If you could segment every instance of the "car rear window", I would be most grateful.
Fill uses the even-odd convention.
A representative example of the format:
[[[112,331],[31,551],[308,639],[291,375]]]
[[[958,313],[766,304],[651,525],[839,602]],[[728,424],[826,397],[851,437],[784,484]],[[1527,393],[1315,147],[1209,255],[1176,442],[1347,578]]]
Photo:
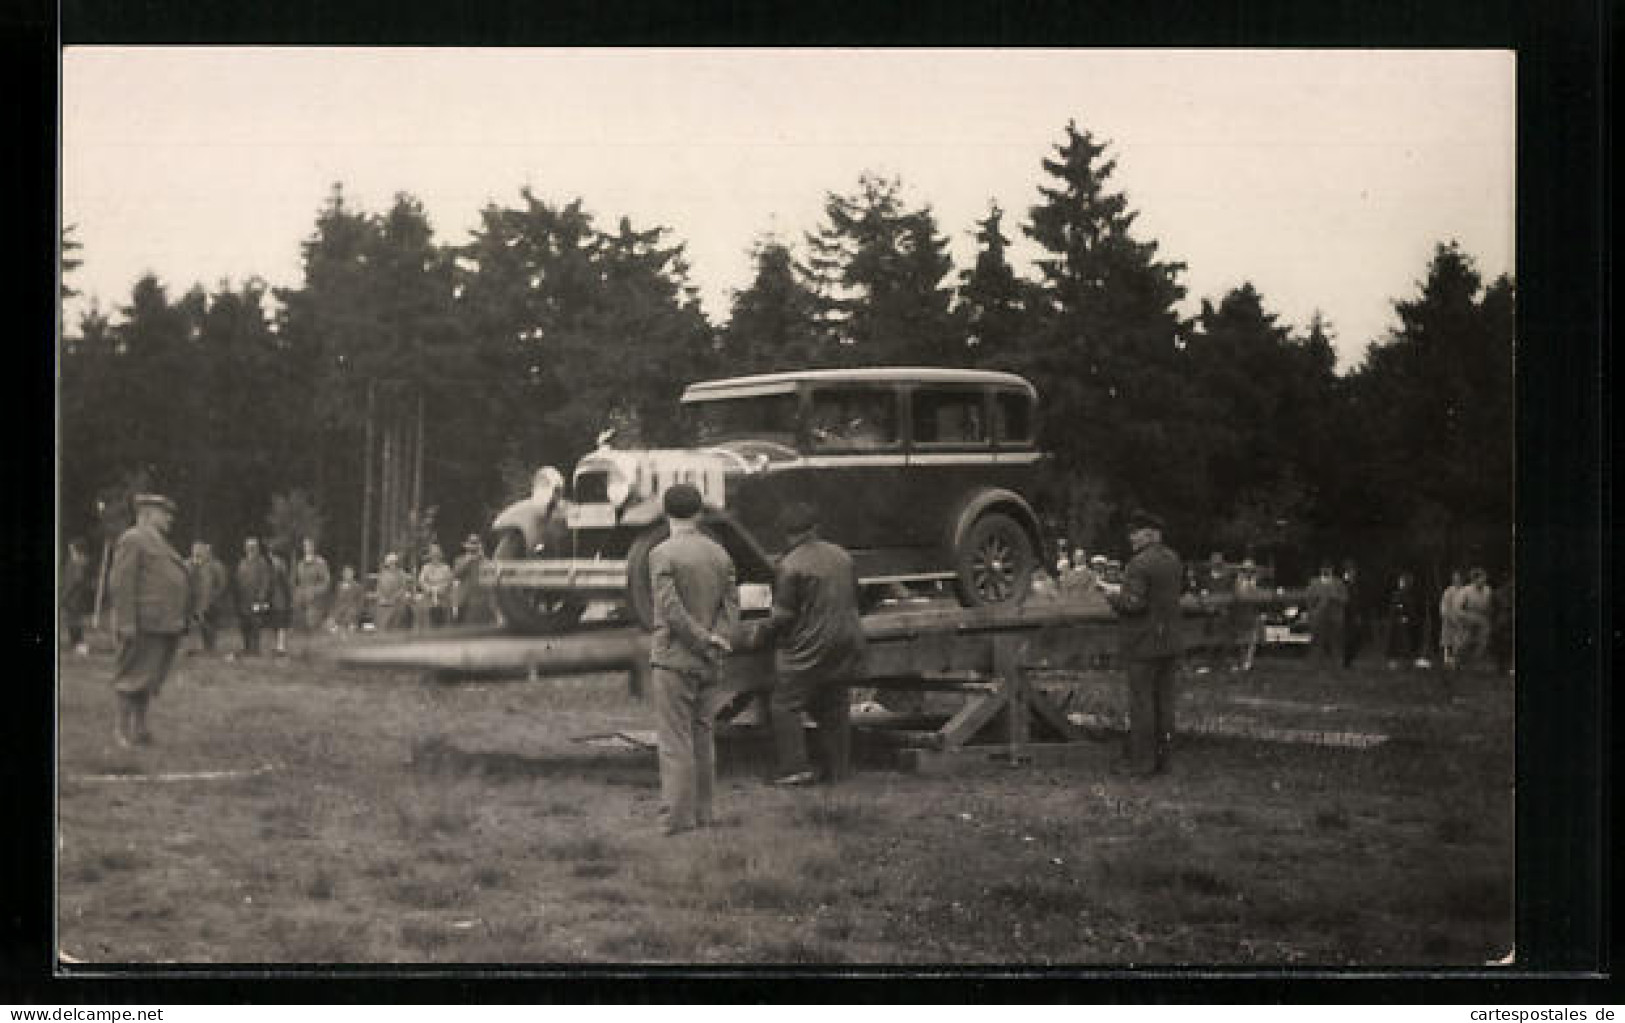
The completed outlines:
[[[979,390],[933,390],[919,389],[912,397],[912,426],[914,443],[923,445],[944,444],[985,444],[988,440],[983,392]]]
[[[995,395],[994,416],[996,440],[1002,445],[1027,444],[1033,441],[1032,400],[1027,394],[1016,392],[1000,392]]]
[[[858,451],[882,449],[897,446],[899,440],[896,392],[889,389],[867,388],[820,388],[811,394],[810,435],[814,451]]]

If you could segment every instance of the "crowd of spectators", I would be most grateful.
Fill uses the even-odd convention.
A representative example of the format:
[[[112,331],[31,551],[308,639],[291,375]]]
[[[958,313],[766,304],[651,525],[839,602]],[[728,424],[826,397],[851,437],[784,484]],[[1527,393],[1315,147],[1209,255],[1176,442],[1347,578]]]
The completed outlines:
[[[415,577],[404,570],[399,552],[385,552],[371,590],[352,564],[341,565],[336,577],[314,538],[301,539],[297,558],[290,557],[288,544],[251,537],[243,539],[240,558],[228,565],[206,540],[193,540],[185,562],[190,588],[190,654],[210,654],[220,649],[222,636],[235,628],[240,640],[225,656],[288,656],[290,636],[328,633],[344,637],[365,630],[383,631],[433,628],[455,623],[491,623],[498,617],[478,575],[484,555],[479,535],[470,534],[455,562],[449,565],[439,544],[429,544]],[[63,635],[76,655],[89,654],[84,627],[96,608],[96,572],[84,540],[71,540],[61,574],[60,613]]]

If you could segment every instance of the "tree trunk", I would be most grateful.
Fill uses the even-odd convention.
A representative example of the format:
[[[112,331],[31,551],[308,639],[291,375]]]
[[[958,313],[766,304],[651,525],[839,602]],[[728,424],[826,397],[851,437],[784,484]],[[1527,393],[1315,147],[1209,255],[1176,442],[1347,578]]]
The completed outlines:
[[[376,409],[376,382],[369,380],[367,391],[367,404],[363,458],[363,493],[362,497],[360,571],[363,579],[373,564],[371,557],[372,518],[374,501],[374,421]]]

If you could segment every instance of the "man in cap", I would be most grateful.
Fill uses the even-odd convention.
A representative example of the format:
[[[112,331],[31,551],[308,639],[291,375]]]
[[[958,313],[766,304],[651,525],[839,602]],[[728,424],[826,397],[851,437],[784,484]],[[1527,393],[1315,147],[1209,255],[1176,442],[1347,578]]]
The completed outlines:
[[[1183,572],[1179,556],[1162,542],[1162,520],[1149,512],[1137,510],[1127,519],[1128,534],[1134,554],[1125,568],[1121,590],[1108,598],[1114,610],[1124,619],[1120,627],[1120,656],[1125,660],[1129,687],[1130,713],[1126,771],[1143,778],[1169,769],[1174,726],[1174,674],[1181,651],[1178,630],[1180,615],[1179,599]]]
[[[137,520],[117,541],[111,571],[112,601],[119,647],[112,684],[118,700],[115,737],[120,746],[151,743],[146,723],[146,708],[165,682],[189,618],[191,589],[187,564],[166,538],[177,508],[170,499],[158,494],[137,494],[134,499]]]
[[[777,785],[806,785],[816,780],[808,755],[802,721],[803,711],[816,723],[826,780],[836,783],[850,774],[850,724],[849,685],[864,672],[865,639],[859,617],[859,581],[851,558],[841,547],[819,538],[817,510],[799,501],[787,507],[779,520],[789,548],[776,567],[772,616],[751,632],[752,647],[775,641],[776,684],[771,696],[771,716],[778,762]]]
[[[453,568],[454,580],[452,594],[453,620],[458,623],[484,623],[491,620],[488,599],[479,579],[480,569],[484,561],[483,546],[479,535],[473,532],[464,540],[461,552],[454,561]]]
[[[728,698],[720,683],[721,661],[730,650],[739,615],[734,565],[724,549],[700,530],[697,519],[702,507],[701,495],[694,486],[682,482],[665,491],[663,501],[671,536],[651,550],[648,561],[654,604],[655,626],[651,644],[652,696],[657,718],[661,788],[667,816],[666,834],[674,835],[713,823],[712,803],[715,778],[713,719]]]

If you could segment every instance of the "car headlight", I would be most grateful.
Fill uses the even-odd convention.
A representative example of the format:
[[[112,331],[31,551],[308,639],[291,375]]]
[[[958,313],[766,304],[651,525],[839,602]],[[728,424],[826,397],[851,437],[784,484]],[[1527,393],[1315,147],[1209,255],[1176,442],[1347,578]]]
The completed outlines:
[[[610,503],[615,507],[619,507],[626,503],[631,493],[631,483],[622,477],[617,476],[609,481],[606,488],[606,495]]]

